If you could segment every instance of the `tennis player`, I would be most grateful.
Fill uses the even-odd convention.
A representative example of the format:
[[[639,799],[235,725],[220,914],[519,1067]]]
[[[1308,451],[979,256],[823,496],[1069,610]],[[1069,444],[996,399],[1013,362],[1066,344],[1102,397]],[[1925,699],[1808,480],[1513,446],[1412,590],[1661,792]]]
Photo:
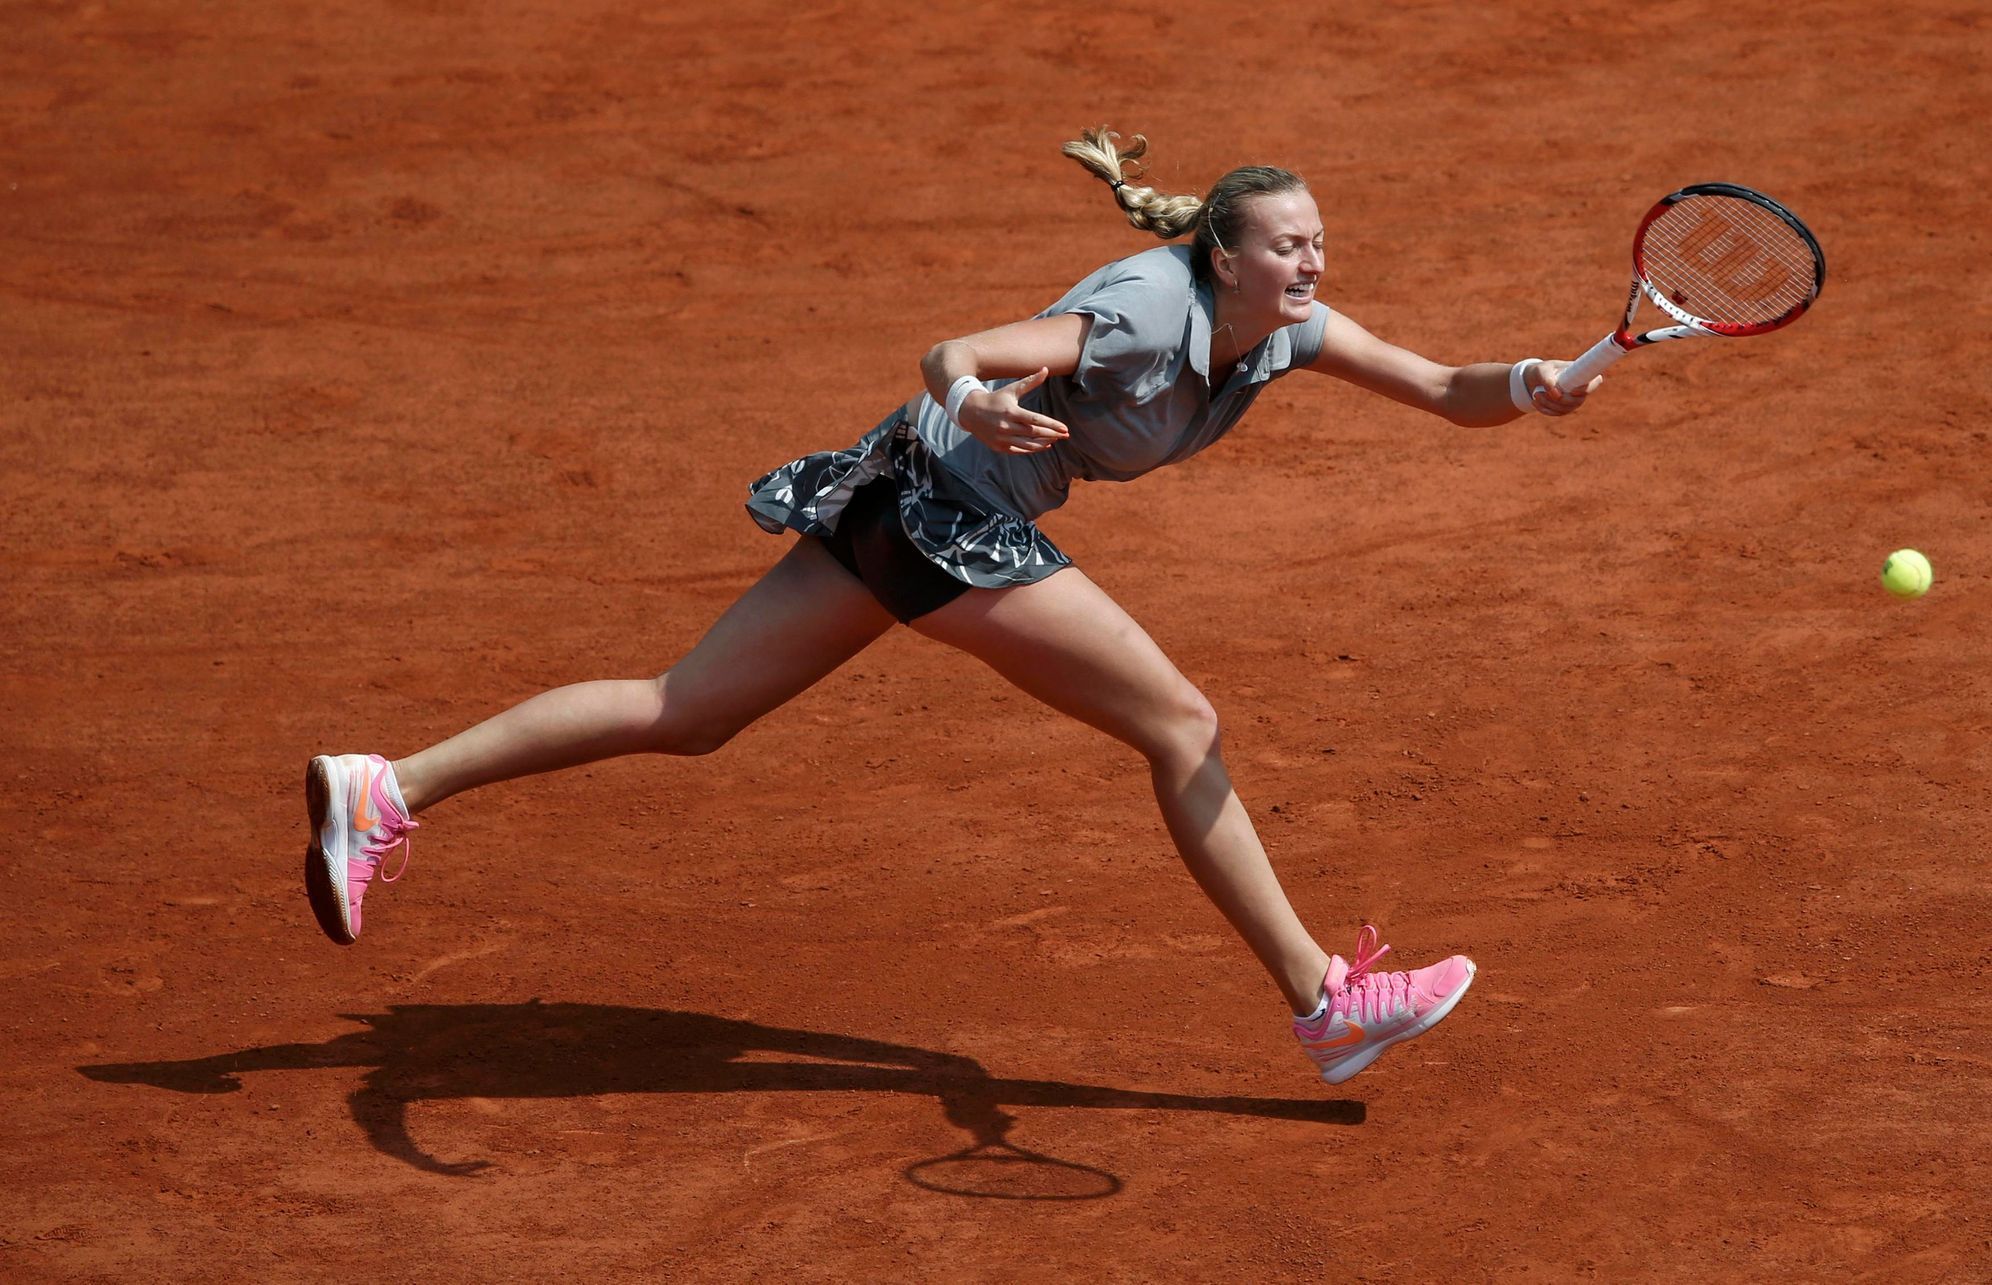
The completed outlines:
[[[1063,150],[1106,184],[1130,223],[1169,242],[1096,270],[1036,317],[936,344],[921,362],[925,389],[850,447],[797,458],[753,482],[745,507],[763,529],[800,535],[676,666],[656,678],[591,681],[549,690],[440,743],[395,761],[364,754],[314,757],[307,770],[307,893],[321,927],[338,944],[356,940],[368,887],[400,877],[417,813],[470,788],[632,753],[706,754],[838,668],[898,622],[981,661],[1031,696],[1120,740],[1145,758],[1163,819],[1189,872],[1267,970],[1290,1007],[1296,1039],[1329,1083],[1339,1083],[1446,1016],[1469,987],[1475,965],[1461,954],[1413,971],[1383,971],[1376,929],[1364,924],[1351,959],[1324,952],[1294,913],[1227,773],[1214,708],[1135,622],[1034,525],[1081,481],[1126,481],[1193,456],[1228,433],[1271,381],[1302,369],[1344,381],[1462,426],[1498,426],[1531,411],[1560,416],[1578,408],[1589,390],[1560,390],[1557,361],[1445,366],[1384,341],[1316,299],[1324,266],[1323,223],[1306,183],[1287,170],[1247,166],[1223,176],[1204,198],[1165,194],[1128,177],[1147,143],[1093,129]]]

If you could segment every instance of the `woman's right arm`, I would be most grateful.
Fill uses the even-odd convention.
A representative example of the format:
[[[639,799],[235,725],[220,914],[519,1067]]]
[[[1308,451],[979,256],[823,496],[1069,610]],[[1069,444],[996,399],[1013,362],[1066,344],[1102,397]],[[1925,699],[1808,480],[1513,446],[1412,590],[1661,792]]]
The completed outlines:
[[[1076,372],[1091,320],[1089,313],[1073,312],[1014,323],[937,344],[924,356],[921,365],[925,386],[938,405],[945,406],[954,383],[968,376],[982,382],[1009,377],[1018,381],[997,390],[972,390],[958,408],[960,427],[998,453],[1025,454],[1049,449],[1068,436],[1066,426],[1054,419],[1023,408],[1017,403],[1051,376]]]

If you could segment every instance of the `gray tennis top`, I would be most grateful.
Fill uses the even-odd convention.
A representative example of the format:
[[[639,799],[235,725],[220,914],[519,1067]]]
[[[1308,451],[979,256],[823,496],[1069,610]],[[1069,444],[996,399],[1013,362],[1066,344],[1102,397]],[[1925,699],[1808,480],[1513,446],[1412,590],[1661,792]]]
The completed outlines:
[[[1329,309],[1317,302],[1308,321],[1277,330],[1214,379],[1209,364],[1214,308],[1209,288],[1194,279],[1190,247],[1169,244],[1108,264],[1084,278],[1039,317],[1084,312],[1092,319],[1075,373],[1053,377],[1022,399],[1022,406],[1066,423],[1071,436],[1047,451],[1018,455],[995,453],[952,422],[930,395],[923,393],[907,406],[918,435],[952,473],[1012,517],[1030,520],[1065,503],[1073,480],[1126,481],[1199,452],[1230,431],[1269,381],[1319,356]]]

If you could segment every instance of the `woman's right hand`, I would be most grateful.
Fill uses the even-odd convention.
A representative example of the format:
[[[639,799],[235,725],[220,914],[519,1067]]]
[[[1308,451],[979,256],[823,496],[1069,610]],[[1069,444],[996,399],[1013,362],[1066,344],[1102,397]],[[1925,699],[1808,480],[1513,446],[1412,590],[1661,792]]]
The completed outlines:
[[[1050,373],[1048,368],[1040,367],[1037,371],[1001,388],[970,393],[959,408],[960,426],[993,451],[1006,454],[1029,454],[1049,449],[1070,436],[1067,427],[1057,420],[1021,407],[1020,400],[1045,382]]]

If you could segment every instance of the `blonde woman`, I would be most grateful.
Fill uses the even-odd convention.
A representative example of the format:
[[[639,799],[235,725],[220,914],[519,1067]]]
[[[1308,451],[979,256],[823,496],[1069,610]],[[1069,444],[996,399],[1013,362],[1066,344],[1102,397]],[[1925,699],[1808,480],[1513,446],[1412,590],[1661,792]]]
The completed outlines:
[[[801,536],[678,663],[657,678],[585,682],[545,692],[451,738],[391,763],[378,755],[317,756],[307,768],[307,893],[322,928],[341,945],[358,938],[363,897],[395,848],[405,848],[415,814],[470,788],[631,753],[706,754],[829,674],[897,623],[979,660],[1033,697],[1120,740],[1145,758],[1162,816],[1188,871],[1264,966],[1290,1008],[1296,1039],[1328,1083],[1339,1083],[1444,1017],[1467,990],[1475,966],[1461,954],[1411,972],[1383,972],[1375,928],[1363,926],[1351,960],[1323,951],[1291,908],[1225,769],[1216,712],[1147,633],[1037,529],[1034,519],[1064,503],[1074,481],[1127,480],[1194,455],[1227,433],[1271,380],[1302,370],[1339,379],[1464,426],[1499,426],[1525,413],[1568,414],[1589,391],[1558,388],[1559,363],[1530,360],[1447,367],[1385,342],[1315,299],[1323,267],[1323,223],[1304,181],[1285,170],[1249,166],[1224,175],[1203,198],[1159,193],[1128,175],[1147,143],[1093,129],[1063,150],[1108,185],[1130,224],[1181,244],[1160,246],[1101,267],[1039,316],[936,344],[921,362],[925,389],[849,448],[800,457],[754,482],[746,507],[762,528]]]

